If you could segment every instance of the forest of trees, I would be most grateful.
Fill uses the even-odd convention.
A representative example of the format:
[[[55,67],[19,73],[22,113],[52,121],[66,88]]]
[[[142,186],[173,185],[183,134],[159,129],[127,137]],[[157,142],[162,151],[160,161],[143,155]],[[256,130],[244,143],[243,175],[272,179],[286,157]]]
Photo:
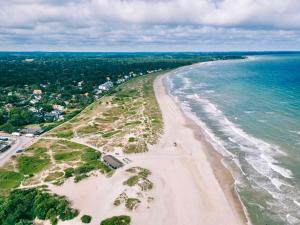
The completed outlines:
[[[45,115],[51,111],[54,104],[62,105],[67,108],[69,112],[79,111],[94,100],[93,93],[98,86],[106,81],[108,76],[114,82],[118,79],[123,77],[131,72],[137,74],[147,74],[147,71],[172,69],[181,66],[203,61],[226,59],[242,58],[240,54],[235,54],[228,55],[220,54],[178,53],[47,53],[39,52],[31,53],[1,52],[0,58],[0,130],[11,132],[29,124],[39,124],[48,123],[53,121],[45,119]],[[32,92],[37,89],[41,90],[42,94],[38,100],[34,99]],[[82,81],[82,86],[77,84]]]

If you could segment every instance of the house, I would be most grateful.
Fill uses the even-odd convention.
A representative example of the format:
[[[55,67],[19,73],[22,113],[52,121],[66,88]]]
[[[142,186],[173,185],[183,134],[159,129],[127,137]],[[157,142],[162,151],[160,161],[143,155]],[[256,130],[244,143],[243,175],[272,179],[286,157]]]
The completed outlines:
[[[30,107],[29,110],[30,111],[34,113],[38,113],[40,111],[35,107]]]
[[[41,95],[42,94],[42,90],[36,89],[37,90],[33,90],[33,94],[36,95]]]
[[[113,156],[111,155],[105,155],[103,158],[104,163],[108,165],[110,167],[114,169],[117,169],[123,166],[124,164],[119,160]]]
[[[23,61],[28,62],[29,62],[29,63],[34,61],[35,60],[31,58],[27,58]]]
[[[56,104],[52,105],[52,108],[55,110],[62,112],[64,111],[64,106]]]
[[[47,120],[56,120],[60,118],[62,113],[63,112],[56,110],[51,111],[50,113],[46,113],[44,116],[44,119]]]
[[[37,99],[33,99],[29,101],[31,102],[30,103],[34,105],[40,101]]]
[[[82,85],[84,81],[80,81],[79,83],[78,81],[78,87],[82,87]]]
[[[118,84],[120,84],[126,81],[125,80],[124,78],[119,78],[116,82]]]
[[[110,81],[108,81],[104,83],[100,85],[99,85],[98,89],[102,91],[106,91],[110,90],[113,86],[113,83]]]

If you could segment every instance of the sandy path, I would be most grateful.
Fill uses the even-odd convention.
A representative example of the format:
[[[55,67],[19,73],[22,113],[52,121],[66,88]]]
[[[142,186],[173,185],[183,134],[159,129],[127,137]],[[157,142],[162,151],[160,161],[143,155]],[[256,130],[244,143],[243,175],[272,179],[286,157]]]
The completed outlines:
[[[201,139],[196,138],[194,130],[190,128],[184,115],[171,97],[166,94],[163,82],[164,76],[160,76],[156,80],[154,85],[156,96],[162,112],[164,123],[164,133],[156,146],[151,146],[149,152],[129,156],[133,161],[133,163],[117,170],[112,178],[104,178],[103,176],[91,177],[76,184],[68,180],[62,187],[54,187],[50,188],[56,193],[66,195],[72,202],[73,206],[81,211],[81,214],[88,214],[92,216],[93,220],[91,224],[99,224],[100,220],[115,215],[126,214],[132,216],[132,225],[217,225],[221,224],[232,225],[246,224],[240,215],[240,211],[230,200],[230,192],[223,191],[216,177],[207,155],[207,145]],[[121,184],[126,178],[125,170],[129,167],[137,165],[149,169],[152,173],[149,179],[153,181],[154,185],[154,189],[148,194],[154,197],[154,201],[148,204],[142,204],[138,209],[133,212],[129,212],[123,207],[114,207],[113,202],[117,195],[121,193],[125,187]],[[71,221],[67,221],[60,224],[80,224],[79,217],[75,220]],[[177,147],[173,146],[176,141]]]

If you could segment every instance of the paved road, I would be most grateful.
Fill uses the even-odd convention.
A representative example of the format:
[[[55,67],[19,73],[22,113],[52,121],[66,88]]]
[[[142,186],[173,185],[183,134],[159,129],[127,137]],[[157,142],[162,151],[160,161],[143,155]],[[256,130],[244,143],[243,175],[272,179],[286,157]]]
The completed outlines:
[[[12,137],[13,140],[15,140],[11,147],[5,152],[1,153],[0,154],[0,166],[4,165],[7,160],[13,155],[17,153],[15,152],[19,149],[22,149],[27,147],[30,143],[34,142],[35,138],[33,138],[22,136],[18,136],[20,137]]]

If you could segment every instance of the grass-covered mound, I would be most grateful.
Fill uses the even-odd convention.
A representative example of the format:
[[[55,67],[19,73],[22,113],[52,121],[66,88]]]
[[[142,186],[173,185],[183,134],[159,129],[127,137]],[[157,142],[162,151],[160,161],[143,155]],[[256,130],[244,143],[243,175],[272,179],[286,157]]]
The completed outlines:
[[[129,216],[123,215],[121,216],[115,216],[104,220],[99,224],[102,225],[129,225],[131,220]]]
[[[70,203],[63,197],[57,195],[51,194],[37,188],[32,188],[30,189],[18,189],[13,191],[5,198],[0,200],[0,224],[7,225],[26,224],[33,224],[33,220],[37,218],[43,220],[50,220],[51,224],[57,224],[58,220],[70,220],[78,215],[78,211],[70,207]]]

